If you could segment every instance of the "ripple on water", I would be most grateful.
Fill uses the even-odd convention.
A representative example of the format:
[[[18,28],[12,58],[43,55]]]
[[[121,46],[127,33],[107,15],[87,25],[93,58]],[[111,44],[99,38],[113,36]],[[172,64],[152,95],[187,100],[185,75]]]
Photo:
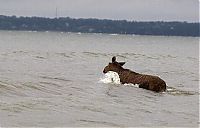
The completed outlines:
[[[85,119],[79,119],[81,120],[77,120],[88,124],[89,122],[91,126],[92,125],[98,125],[103,126],[101,125],[106,126],[119,127],[124,127],[122,126],[121,125],[110,122],[102,121],[95,120]]]
[[[10,96],[26,96],[24,92],[22,91],[24,91],[22,85],[16,83],[12,83],[8,82],[0,81],[0,93],[3,94]]]
[[[2,101],[0,107],[1,110],[4,111],[18,113],[22,113],[20,112],[31,110],[29,111],[38,110],[48,110],[44,108],[46,107],[44,106],[48,106],[50,103],[51,105],[51,103],[43,99],[32,99],[28,97],[22,101],[18,99],[17,99],[14,101],[9,103],[9,102]]]
[[[171,95],[178,96],[186,96],[195,95],[199,95],[199,93],[194,91],[186,91],[174,88],[175,87],[167,87],[166,93]]]

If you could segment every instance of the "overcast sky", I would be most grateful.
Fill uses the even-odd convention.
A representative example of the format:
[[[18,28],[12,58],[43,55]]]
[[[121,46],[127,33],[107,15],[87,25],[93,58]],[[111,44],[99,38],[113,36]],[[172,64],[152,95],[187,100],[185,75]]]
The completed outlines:
[[[0,0],[0,15],[6,15],[29,16],[35,16],[56,17],[56,9],[57,7],[58,16],[63,17],[67,17],[67,16],[75,18],[90,18],[113,19],[121,19],[141,21],[178,21],[199,22],[199,0]]]

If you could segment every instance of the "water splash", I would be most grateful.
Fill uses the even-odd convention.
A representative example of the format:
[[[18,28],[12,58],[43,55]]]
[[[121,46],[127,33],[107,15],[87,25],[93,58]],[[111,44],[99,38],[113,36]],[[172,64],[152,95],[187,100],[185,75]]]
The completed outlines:
[[[101,77],[99,82],[102,83],[104,83],[109,84],[109,83],[113,84],[117,84],[117,85],[121,84],[120,79],[118,73],[111,71],[110,71],[106,73],[102,79]],[[138,89],[139,85],[140,84],[136,84],[126,83],[122,85],[126,86],[137,87]]]
[[[137,84],[127,83],[129,84],[125,83],[124,86],[127,86],[139,88],[139,84]]]
[[[120,79],[118,73],[111,71],[110,71],[106,73],[102,79],[101,77],[99,82],[109,84],[107,83],[117,84],[121,84],[120,81]]]

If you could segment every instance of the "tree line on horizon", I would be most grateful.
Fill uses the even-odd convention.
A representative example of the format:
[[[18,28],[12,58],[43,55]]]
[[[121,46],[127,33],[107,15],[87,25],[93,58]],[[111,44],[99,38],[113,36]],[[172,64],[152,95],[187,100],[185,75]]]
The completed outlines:
[[[200,36],[199,31],[199,23],[177,22],[176,21],[172,22],[156,21],[145,22],[133,21],[119,20],[97,19],[85,19],[79,18],[81,19],[76,19],[68,17],[51,18],[39,17],[24,17],[8,16],[0,15],[0,30],[18,30],[39,31],[53,31],[72,32],[93,33],[98,33],[119,34],[125,34],[146,35],[151,35],[172,36],[191,36],[195,37]]]

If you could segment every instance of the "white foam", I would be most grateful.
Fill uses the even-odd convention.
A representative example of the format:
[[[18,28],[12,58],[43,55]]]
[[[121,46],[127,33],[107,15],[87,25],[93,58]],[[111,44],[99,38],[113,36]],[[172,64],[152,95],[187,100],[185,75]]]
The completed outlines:
[[[111,71],[110,71],[106,73],[102,79],[101,77],[99,82],[106,83],[120,84],[121,84],[120,81],[120,79],[118,73]]]
[[[102,79],[101,77],[99,81],[100,83],[104,83],[109,84],[107,83],[116,84],[121,84],[120,79],[118,73],[111,71],[110,71],[106,73]],[[126,86],[137,87],[138,89],[139,85],[140,84],[136,84],[126,83],[122,85]]]
[[[108,34],[114,36],[119,35],[115,33],[111,34]]]
[[[126,83],[123,85],[128,86],[139,88],[139,84],[135,84],[127,83],[129,84]]]
[[[173,91],[175,89],[169,88],[167,88],[167,91]]]

